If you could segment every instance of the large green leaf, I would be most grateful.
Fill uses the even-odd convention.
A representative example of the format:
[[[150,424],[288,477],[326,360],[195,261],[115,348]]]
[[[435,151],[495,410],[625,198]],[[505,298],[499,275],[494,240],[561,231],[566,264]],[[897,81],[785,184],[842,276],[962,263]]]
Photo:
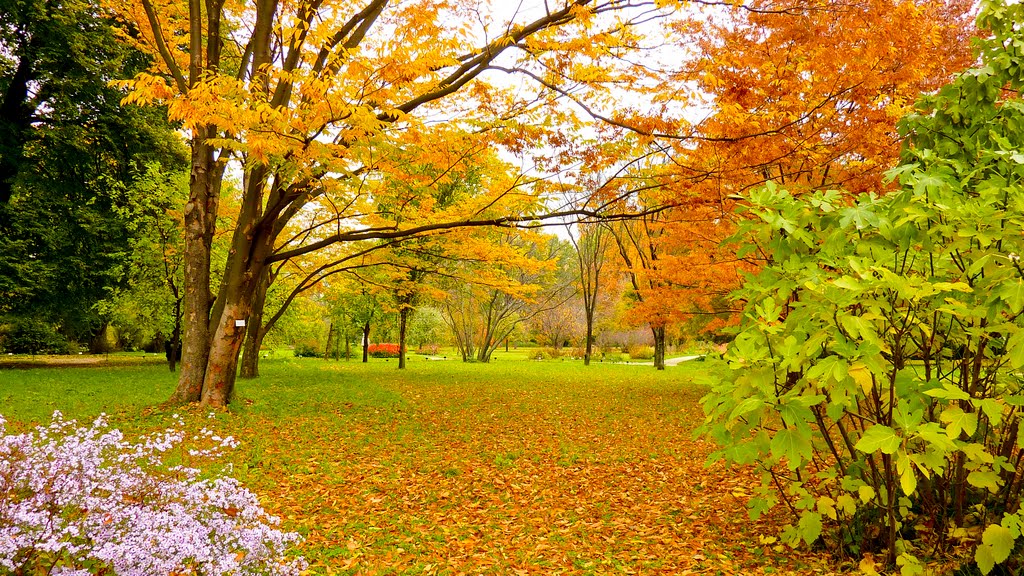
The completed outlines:
[[[772,456],[778,459],[786,459],[790,469],[795,471],[803,462],[811,460],[812,454],[812,449],[810,431],[805,425],[800,427],[782,429],[776,432],[770,443],[770,448]]]
[[[960,437],[961,432],[965,432],[968,436],[973,436],[977,430],[978,424],[978,416],[976,413],[966,412],[956,405],[943,410],[940,416],[940,420],[947,424],[946,431],[949,438],[954,439]]]
[[[808,546],[812,545],[818,538],[822,531],[822,516],[816,512],[806,511],[802,513],[798,526],[800,536]]]
[[[885,454],[892,454],[896,452],[902,441],[902,437],[891,428],[880,424],[875,424],[865,432],[855,446],[857,450],[870,454],[879,451]]]
[[[967,477],[967,482],[971,485],[980,488],[984,488],[993,493],[998,492],[1000,485],[1000,479],[998,474],[991,470],[976,470],[969,473]]]
[[[990,524],[985,530],[982,536],[982,540],[975,552],[975,559],[982,574],[987,574],[997,565],[1007,560],[1014,546],[1014,536],[1009,529],[997,524]]]
[[[1017,279],[1001,284],[996,291],[997,295],[1006,303],[1012,313],[1016,314],[1024,310],[1024,279]]]

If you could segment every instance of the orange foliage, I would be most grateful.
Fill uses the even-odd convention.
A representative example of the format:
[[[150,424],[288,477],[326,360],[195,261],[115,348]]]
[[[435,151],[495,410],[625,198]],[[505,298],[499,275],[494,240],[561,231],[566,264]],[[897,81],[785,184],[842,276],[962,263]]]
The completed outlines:
[[[730,221],[735,196],[770,180],[794,190],[843,187],[851,193],[884,189],[882,174],[897,162],[900,142],[895,125],[922,92],[935,89],[970,62],[970,1],[838,0],[786,2],[763,0],[749,4],[709,7],[673,24],[679,43],[691,47],[690,55],[659,88],[667,103],[700,104],[707,113],[702,119],[676,123],[677,133],[664,133],[638,116],[618,115],[620,123],[634,132],[633,142],[647,150],[655,148],[662,154],[647,161],[647,167],[628,170],[623,176],[645,179],[650,191],[641,206],[673,205],[672,209],[651,218],[631,236],[629,269],[638,279],[634,319],[659,326],[687,320],[726,305],[722,297],[738,284],[742,270],[751,266],[737,260],[732,249],[719,244],[734,231]],[[730,321],[721,316],[706,328],[712,329]],[[679,96],[679,86],[692,86],[695,90]]]

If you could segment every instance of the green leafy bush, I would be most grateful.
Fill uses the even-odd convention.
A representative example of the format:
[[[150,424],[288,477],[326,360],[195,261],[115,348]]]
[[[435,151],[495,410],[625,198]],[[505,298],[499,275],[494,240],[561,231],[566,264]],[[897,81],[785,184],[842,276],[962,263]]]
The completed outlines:
[[[322,357],[318,343],[314,341],[304,341],[295,343],[294,348],[294,357],[310,357],[317,358]]]
[[[30,318],[15,318],[11,322],[0,327],[0,350],[10,353],[19,354],[68,354],[77,351],[77,347],[54,329],[50,324]]]
[[[1024,33],[1013,24],[1024,20],[1024,6],[984,6],[980,20],[995,36],[983,47],[984,68],[967,72],[952,85],[923,101],[922,113],[901,126],[909,138],[905,164],[893,172],[901,189],[885,197],[861,196],[852,204],[833,191],[798,198],[770,186],[751,195],[742,234],[771,257],[738,295],[746,302],[743,325],[726,354],[731,370],[702,401],[707,415],[705,428],[723,447],[712,457],[757,466],[763,472],[761,490],[751,503],[752,518],[779,504],[791,511],[793,522],[784,528],[783,539],[793,545],[821,541],[833,550],[855,556],[874,551],[905,574],[920,574],[931,550],[973,549],[970,561],[985,575],[1001,564],[1008,574],[1024,570],[1021,549],[1024,436],[1020,429],[1024,402],[1024,275],[1019,255],[1024,253],[1024,153],[1024,105],[1019,94],[1024,82]]]

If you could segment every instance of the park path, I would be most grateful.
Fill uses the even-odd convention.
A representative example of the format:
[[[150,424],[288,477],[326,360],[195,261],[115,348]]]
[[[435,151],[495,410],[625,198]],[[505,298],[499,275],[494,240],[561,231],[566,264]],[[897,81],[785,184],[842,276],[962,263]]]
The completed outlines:
[[[702,358],[705,356],[703,355],[691,355],[687,356],[683,356],[665,360],[665,366],[676,366],[684,362],[690,361]],[[620,362],[621,364],[625,364],[637,366],[652,366],[654,365],[653,361],[647,362],[635,362],[632,361],[628,362]]]
[[[684,356],[668,359],[666,359],[665,364],[667,366],[675,366],[681,363],[698,359],[703,358],[703,355],[690,355],[688,356]]]

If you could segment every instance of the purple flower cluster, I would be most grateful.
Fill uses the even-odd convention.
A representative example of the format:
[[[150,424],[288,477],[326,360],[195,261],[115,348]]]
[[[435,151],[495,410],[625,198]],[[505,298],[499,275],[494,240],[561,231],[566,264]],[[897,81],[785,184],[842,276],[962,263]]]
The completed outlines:
[[[7,434],[5,422],[0,416],[0,573],[61,575],[115,574],[120,576],[191,575],[298,575],[306,566],[303,559],[285,556],[286,550],[299,536],[276,529],[279,520],[264,511],[254,495],[230,477],[204,477],[198,469],[177,462],[188,456],[216,456],[221,449],[235,445],[231,438],[220,438],[205,429],[189,439],[203,448],[173,450],[187,438],[185,432],[174,427],[130,443],[118,430],[109,428],[102,415],[89,428],[64,419],[58,411],[50,425],[22,434]]]

